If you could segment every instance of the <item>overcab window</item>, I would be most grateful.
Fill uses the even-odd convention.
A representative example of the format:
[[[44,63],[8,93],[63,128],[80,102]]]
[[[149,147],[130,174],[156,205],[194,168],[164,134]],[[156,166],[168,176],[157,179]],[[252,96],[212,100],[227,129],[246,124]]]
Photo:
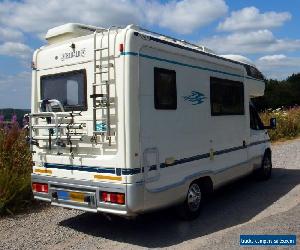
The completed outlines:
[[[242,82],[229,80],[212,77],[210,79],[210,89],[211,109],[211,113],[213,116],[228,115],[244,115],[244,87]]]
[[[174,70],[170,70],[161,68],[154,68],[154,95],[155,109],[169,110],[173,110],[177,109],[177,99],[176,78],[176,73]]]

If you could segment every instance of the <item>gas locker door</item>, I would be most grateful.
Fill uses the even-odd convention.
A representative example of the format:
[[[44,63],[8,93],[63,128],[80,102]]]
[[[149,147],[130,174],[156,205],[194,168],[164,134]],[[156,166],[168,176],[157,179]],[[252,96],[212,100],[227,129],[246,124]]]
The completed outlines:
[[[149,184],[159,180],[160,176],[160,170],[159,157],[159,153],[157,148],[149,148],[145,150],[143,154],[143,159],[144,179],[146,188],[149,188]]]

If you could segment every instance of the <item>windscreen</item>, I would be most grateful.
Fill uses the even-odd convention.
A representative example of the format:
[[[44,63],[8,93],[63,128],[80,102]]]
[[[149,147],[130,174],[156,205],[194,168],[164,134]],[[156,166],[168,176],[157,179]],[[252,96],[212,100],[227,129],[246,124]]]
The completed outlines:
[[[43,76],[41,79],[41,96],[42,100],[47,99],[56,99],[60,101],[66,111],[74,110],[75,111],[86,110],[86,77],[85,70],[78,71],[74,71],[61,74],[50,75],[48,76]]]

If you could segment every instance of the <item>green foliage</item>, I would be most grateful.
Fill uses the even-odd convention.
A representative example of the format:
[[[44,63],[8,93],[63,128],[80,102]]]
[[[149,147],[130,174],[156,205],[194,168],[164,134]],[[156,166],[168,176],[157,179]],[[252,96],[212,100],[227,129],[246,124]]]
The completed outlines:
[[[256,98],[253,100],[256,107],[260,110],[264,110],[270,108],[275,109],[283,107],[293,107],[300,104],[300,73],[294,74],[286,79],[282,81],[274,80],[270,79],[265,81],[266,85],[265,94],[263,97]]]
[[[26,144],[24,132],[19,128],[17,124],[13,124],[9,129],[0,124],[0,214],[9,213],[13,213],[23,208],[32,198],[30,174],[32,170],[32,160],[30,151],[28,145]]]
[[[262,121],[266,124],[270,123],[269,122],[270,118],[275,117],[277,120],[277,128],[273,130],[269,130],[268,132],[272,141],[274,141],[282,139],[291,139],[295,137],[300,136],[300,110],[299,106],[294,108],[286,109],[281,109],[279,108],[275,110],[270,109],[260,114]]]
[[[30,110],[28,109],[15,109],[7,108],[5,109],[0,109],[0,115],[3,115],[5,120],[10,122],[14,114],[15,115],[16,115],[18,123],[19,123],[21,126],[23,122],[23,118],[25,114],[30,113]]]

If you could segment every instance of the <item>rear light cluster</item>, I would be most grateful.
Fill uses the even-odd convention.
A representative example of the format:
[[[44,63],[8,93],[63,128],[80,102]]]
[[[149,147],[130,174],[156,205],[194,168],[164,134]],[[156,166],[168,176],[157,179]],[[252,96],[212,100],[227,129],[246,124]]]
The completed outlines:
[[[32,189],[34,192],[47,193],[49,192],[48,184],[42,183],[32,183]]]
[[[119,193],[102,192],[101,193],[101,200],[102,202],[106,202],[118,204],[125,204],[125,194]]]

